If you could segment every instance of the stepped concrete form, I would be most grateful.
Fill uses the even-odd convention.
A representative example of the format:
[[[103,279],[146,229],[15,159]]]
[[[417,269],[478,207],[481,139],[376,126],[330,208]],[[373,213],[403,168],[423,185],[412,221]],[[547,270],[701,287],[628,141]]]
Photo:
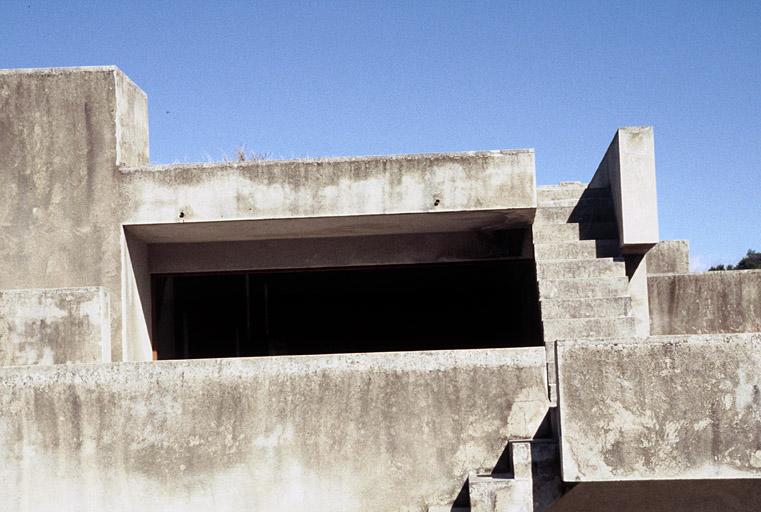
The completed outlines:
[[[624,261],[616,261],[611,258],[605,258],[603,259],[579,260],[549,261],[544,261],[537,263],[537,276],[541,279],[561,279],[567,276],[571,278],[595,278],[626,277],[626,271]]]
[[[553,318],[543,319],[545,340],[580,339],[611,338],[622,338],[636,335],[635,319],[631,317],[617,317],[585,318]]]
[[[543,280],[539,282],[539,286],[540,298],[547,299],[570,299],[615,297],[626,296],[628,289],[628,279],[625,277],[614,277],[612,278],[599,278]]]
[[[247,512],[266,510],[436,512],[757,511],[761,491],[761,270],[690,274],[687,242],[659,240],[653,132],[649,127],[619,128],[590,180],[537,187],[534,150],[520,149],[453,153],[155,165],[148,160],[147,96],[116,67],[0,70],[0,511],[16,512],[84,511]]]
[[[631,309],[631,297],[611,297],[609,298],[600,298],[568,299],[560,300],[546,299],[542,300],[542,315],[545,320],[550,319],[577,318],[609,318],[624,317],[628,315]]]
[[[584,240],[568,242],[546,243],[536,243],[534,246],[534,253],[537,262],[549,260],[568,260],[591,259],[601,257],[612,257],[619,254],[618,240],[613,239],[607,240],[601,239],[599,240]]]
[[[513,473],[501,473],[471,471],[468,479],[471,512],[531,512],[547,509],[562,496],[562,483],[556,472],[559,464],[559,456],[557,442],[539,440],[541,441],[521,441],[511,442],[509,446],[510,457]]]
[[[616,228],[610,221],[614,216],[608,190],[603,188],[590,189],[579,183],[538,188],[537,218],[545,221],[534,223],[535,254],[545,342],[561,339],[616,337],[636,335],[636,322],[632,315],[632,300],[629,294],[629,282],[625,262],[601,255],[617,255],[619,243],[615,238]],[[592,217],[600,220],[583,224],[567,222],[576,212],[594,212]],[[554,206],[559,201],[576,202],[580,204],[561,207]],[[600,239],[582,240],[595,234]]]
[[[534,227],[534,240],[539,243],[556,242],[566,242],[582,240],[605,239],[615,238],[617,233],[617,229],[615,224],[611,222],[603,222],[601,223],[587,223],[545,224]]]

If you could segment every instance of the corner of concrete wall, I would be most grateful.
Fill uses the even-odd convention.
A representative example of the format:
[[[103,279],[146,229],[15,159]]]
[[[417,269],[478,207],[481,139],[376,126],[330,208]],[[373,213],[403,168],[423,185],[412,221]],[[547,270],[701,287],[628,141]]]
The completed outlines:
[[[115,68],[114,74],[115,78],[116,132],[116,166],[141,166],[149,163],[149,135],[147,95],[119,69]]]
[[[152,327],[151,281],[149,268],[148,247],[145,242],[122,228],[122,240],[121,244],[122,256],[121,316],[122,320],[122,333],[121,356],[123,361],[150,361],[152,357],[151,331]]]

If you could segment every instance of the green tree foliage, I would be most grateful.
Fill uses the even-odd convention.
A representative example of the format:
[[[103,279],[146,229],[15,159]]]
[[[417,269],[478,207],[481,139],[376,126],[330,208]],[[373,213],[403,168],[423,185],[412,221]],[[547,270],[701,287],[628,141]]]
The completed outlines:
[[[739,270],[761,269],[761,252],[752,250],[749,249],[745,257],[744,257],[735,265],[719,265],[709,268],[709,271]]]

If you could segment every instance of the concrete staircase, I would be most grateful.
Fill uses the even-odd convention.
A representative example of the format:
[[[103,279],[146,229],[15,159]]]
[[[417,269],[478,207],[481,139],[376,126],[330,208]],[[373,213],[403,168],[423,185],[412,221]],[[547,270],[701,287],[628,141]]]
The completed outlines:
[[[564,485],[560,478],[558,442],[548,439],[529,440],[511,441],[508,445],[508,455],[510,463],[508,468],[495,468],[469,472],[467,484],[467,503],[451,505],[429,506],[427,512],[536,512],[545,510],[563,495]]]
[[[560,339],[623,338],[634,336],[636,332],[636,320],[632,314],[632,304],[625,262],[620,258],[617,227],[609,188],[590,188],[580,183],[563,183],[559,185],[538,187],[538,205],[533,230],[535,256],[545,344],[548,348],[548,367],[550,400],[555,404],[554,359],[553,342]]]

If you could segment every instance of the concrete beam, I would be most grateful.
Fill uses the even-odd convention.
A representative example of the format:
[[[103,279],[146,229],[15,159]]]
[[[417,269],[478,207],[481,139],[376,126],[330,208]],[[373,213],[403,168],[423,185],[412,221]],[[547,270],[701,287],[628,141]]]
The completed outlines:
[[[348,217],[357,218],[355,230],[372,230],[374,224],[387,220],[395,222],[398,227],[412,221],[395,215],[430,214],[431,220],[452,213],[496,214],[503,212],[498,221],[502,227],[515,215],[514,224],[530,225],[536,205],[534,152],[529,150],[462,153],[233,163],[202,165],[177,165],[131,169],[122,174],[128,204],[125,224],[175,224],[219,221],[309,219],[318,225],[337,218],[345,223]],[[323,236],[340,234],[333,230]]]
[[[557,342],[558,386],[563,480],[571,481],[659,480],[761,478],[761,393],[761,333],[747,334],[692,336],[655,336],[644,341],[616,340]]]
[[[659,241],[659,236],[653,130],[651,126],[619,128],[589,185],[593,188],[610,187],[618,226],[620,244],[623,251],[629,253],[644,253]]]

